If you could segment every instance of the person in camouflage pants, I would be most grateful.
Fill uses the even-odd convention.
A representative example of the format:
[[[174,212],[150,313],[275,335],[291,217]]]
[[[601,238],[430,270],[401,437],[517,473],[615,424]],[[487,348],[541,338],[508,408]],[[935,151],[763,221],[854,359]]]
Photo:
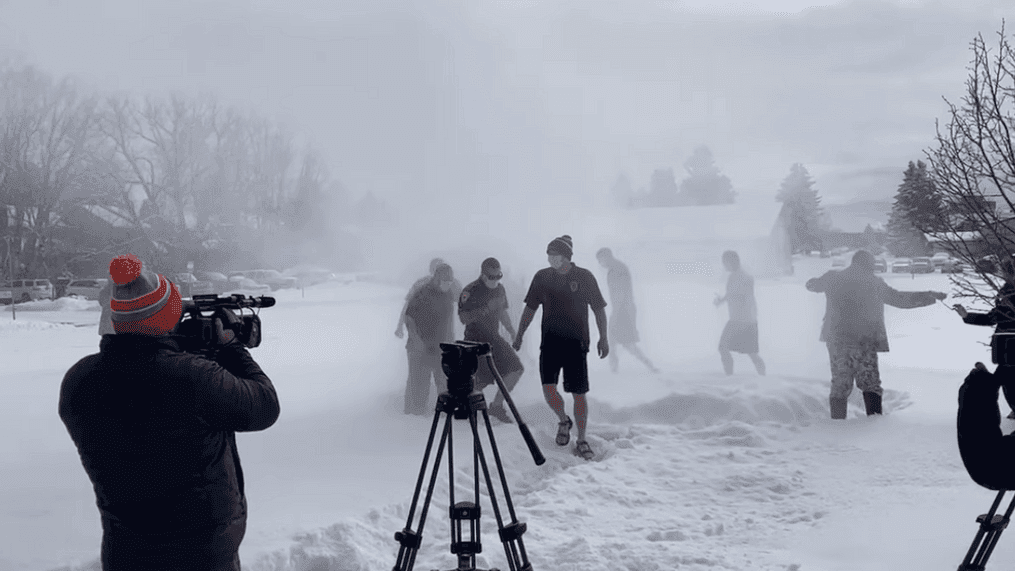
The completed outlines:
[[[845,400],[851,393],[854,381],[858,389],[866,393],[875,393],[879,396],[883,394],[879,373],[877,352],[874,346],[851,345],[841,341],[832,341],[827,343],[831,372],[831,385],[830,398]]]
[[[874,255],[861,249],[854,254],[850,266],[840,271],[833,270],[807,281],[806,288],[811,292],[826,293],[826,310],[820,340],[826,343],[829,353],[832,377],[829,401],[831,419],[845,419],[847,412],[847,397],[851,393],[854,382],[863,392],[867,415],[882,414],[882,390],[877,364],[877,353],[890,350],[884,320],[884,304],[904,309],[928,306],[948,296],[944,293],[931,291],[915,292],[901,292],[887,285],[884,280],[874,274],[875,264]]]

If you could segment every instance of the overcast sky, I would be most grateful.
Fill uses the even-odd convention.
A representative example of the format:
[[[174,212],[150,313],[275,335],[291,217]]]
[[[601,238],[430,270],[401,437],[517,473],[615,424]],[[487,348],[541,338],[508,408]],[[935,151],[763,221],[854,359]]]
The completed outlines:
[[[0,55],[59,76],[74,75],[95,91],[164,94],[171,90],[212,93],[222,101],[284,121],[324,152],[332,174],[355,192],[374,191],[410,205],[452,198],[472,208],[496,210],[505,195],[558,205],[605,190],[625,171],[636,187],[646,185],[653,169],[680,166],[697,144],[707,144],[738,192],[773,194],[792,163],[801,162],[811,171],[827,204],[862,197],[892,197],[908,161],[918,159],[932,143],[935,119],[947,119],[942,96],[958,101],[963,87],[971,39],[979,32],[990,37],[1015,10],[1000,2],[812,2],[797,0],[718,3],[702,0],[674,1],[396,0],[230,0],[203,2],[174,0],[0,1]]]

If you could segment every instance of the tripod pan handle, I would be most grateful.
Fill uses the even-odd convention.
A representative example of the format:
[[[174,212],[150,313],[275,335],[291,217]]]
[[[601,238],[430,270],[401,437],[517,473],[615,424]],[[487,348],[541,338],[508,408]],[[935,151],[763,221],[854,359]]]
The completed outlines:
[[[545,458],[527,426],[523,423],[519,423],[519,429],[528,447],[536,465],[541,465],[545,463]]]

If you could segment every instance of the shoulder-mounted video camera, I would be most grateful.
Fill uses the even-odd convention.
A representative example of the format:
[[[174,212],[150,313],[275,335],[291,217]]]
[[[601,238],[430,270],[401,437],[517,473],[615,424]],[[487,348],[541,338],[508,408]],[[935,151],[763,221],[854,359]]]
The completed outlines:
[[[248,348],[259,347],[261,340],[261,322],[259,316],[251,310],[275,306],[275,298],[266,296],[250,297],[240,294],[221,296],[214,294],[204,294],[183,300],[183,307],[181,319],[176,328],[175,333],[180,340],[182,348],[187,351],[198,352],[212,351],[219,343],[215,325],[216,320],[221,321],[223,329],[231,329],[235,334],[235,339]],[[242,313],[249,309],[251,313]]]

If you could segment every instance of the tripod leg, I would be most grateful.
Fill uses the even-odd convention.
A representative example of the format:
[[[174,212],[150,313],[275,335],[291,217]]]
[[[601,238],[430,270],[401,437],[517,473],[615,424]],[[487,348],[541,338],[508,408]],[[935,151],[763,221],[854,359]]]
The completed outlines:
[[[988,560],[999,538],[1000,534],[1007,525],[1015,507],[1015,496],[1010,504],[1004,515],[995,515],[1006,491],[1002,489],[995,498],[987,514],[980,515],[976,518],[980,526],[968,551],[957,571],[982,571],[985,567]]]
[[[445,399],[446,393],[439,398],[420,470],[409,511],[405,528],[401,531],[395,533],[395,540],[399,542],[400,547],[393,571],[412,571],[417,553],[422,541],[422,535],[430,502],[432,498],[443,450],[449,439],[451,431],[452,414],[445,409],[449,406]],[[412,526],[425,474],[440,418],[441,412],[447,412],[444,427],[438,447],[428,487],[420,514],[418,530],[413,531]]]
[[[482,414],[505,499],[512,522],[505,527],[485,456],[479,434],[477,414],[474,407],[469,418],[473,435],[474,449],[482,468],[490,500],[498,527],[499,535],[504,547],[510,571],[531,571],[533,566],[528,562],[522,538],[526,528],[525,524],[517,521],[511,500],[502,463],[497,448],[488,413],[485,407],[480,403]],[[481,400],[483,395],[478,395]]]
[[[1015,511],[1015,495],[1012,499],[1004,515],[998,520],[998,516],[994,516],[992,524],[992,528],[987,534],[982,551],[983,555],[979,562],[981,568],[985,567],[986,563],[1000,538],[1001,534],[1010,521],[1013,511]],[[1004,495],[1004,491],[1001,491],[998,496]]]

